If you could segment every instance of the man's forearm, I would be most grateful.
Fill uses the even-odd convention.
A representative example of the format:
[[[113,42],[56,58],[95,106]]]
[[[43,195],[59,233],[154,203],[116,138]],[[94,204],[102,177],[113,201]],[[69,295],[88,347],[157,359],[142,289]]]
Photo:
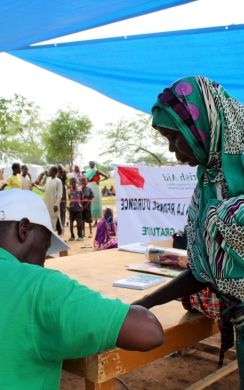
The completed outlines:
[[[150,308],[154,306],[164,304],[171,301],[194,293],[202,290],[207,285],[198,281],[197,281],[190,270],[191,269],[187,269],[178,276],[151,294],[146,296],[140,300],[136,301],[135,304],[140,305],[147,308]]]

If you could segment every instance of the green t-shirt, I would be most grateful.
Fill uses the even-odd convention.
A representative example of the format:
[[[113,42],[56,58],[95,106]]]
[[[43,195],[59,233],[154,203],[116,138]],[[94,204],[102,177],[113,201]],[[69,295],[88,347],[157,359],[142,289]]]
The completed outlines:
[[[129,305],[125,304],[118,300],[112,300],[104,297],[100,294],[81,285],[60,272],[21,262],[11,254],[3,249],[0,249],[0,305],[1,309],[0,322],[0,390],[41,389],[58,390],[63,359],[83,357],[115,346],[119,332],[129,309]]]

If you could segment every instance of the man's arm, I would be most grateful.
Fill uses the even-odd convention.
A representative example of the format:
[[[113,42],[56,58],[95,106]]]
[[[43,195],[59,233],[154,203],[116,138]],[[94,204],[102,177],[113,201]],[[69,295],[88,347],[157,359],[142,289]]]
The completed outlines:
[[[4,189],[7,185],[7,183],[4,183],[0,189],[0,190],[4,190]]]
[[[200,291],[207,285],[196,280],[192,273],[190,269],[186,270],[181,272],[181,274],[151,294],[146,296],[138,301],[134,302],[134,304],[142,306],[149,309],[154,306],[164,304],[171,301]]]
[[[11,186],[12,181],[11,176],[7,178],[6,182],[2,185],[1,190],[4,190],[6,188],[4,187]]]
[[[144,352],[150,350],[159,346],[164,342],[164,337],[163,330],[161,325],[153,313],[146,309],[132,304],[122,326],[117,339],[116,346],[128,350],[135,350]]]
[[[34,331],[38,333],[37,340],[40,341],[39,348],[44,359],[53,360],[58,358],[62,360],[92,355],[105,350],[113,348],[116,346],[129,350],[147,351],[156,347],[163,343],[163,331],[159,322],[153,314],[143,307],[130,305],[123,303],[119,300],[110,299],[70,279],[66,275],[53,271],[44,270],[48,273],[42,282],[35,311],[40,326]]]
[[[41,182],[44,176],[44,172],[43,172],[39,174],[34,183],[34,185],[39,185]]]

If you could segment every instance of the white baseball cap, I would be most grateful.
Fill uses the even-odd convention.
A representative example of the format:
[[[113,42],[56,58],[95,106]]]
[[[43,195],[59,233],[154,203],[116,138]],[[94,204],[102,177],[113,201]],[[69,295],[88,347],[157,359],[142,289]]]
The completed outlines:
[[[29,190],[15,189],[8,190],[0,191],[0,221],[19,221],[24,218],[27,218],[31,223],[36,224],[43,226],[49,230],[52,234],[51,239],[51,244],[47,252],[48,255],[51,254],[67,250],[69,247],[64,241],[59,238],[57,234],[53,231],[49,214],[48,210],[46,205],[39,195]]]

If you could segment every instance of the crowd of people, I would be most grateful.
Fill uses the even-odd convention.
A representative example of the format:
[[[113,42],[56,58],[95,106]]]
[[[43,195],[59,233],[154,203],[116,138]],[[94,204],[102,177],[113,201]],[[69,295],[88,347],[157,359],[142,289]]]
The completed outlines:
[[[79,166],[75,165],[72,171],[68,171],[60,164],[57,166],[53,166],[39,174],[38,178],[32,179],[27,165],[21,165],[18,163],[13,163],[12,168],[12,173],[2,185],[1,190],[16,188],[26,190],[31,190],[36,189],[44,193],[44,200],[47,206],[49,213],[53,230],[62,235],[66,226],[69,225],[70,233],[69,241],[75,241],[75,233],[74,226],[76,223],[77,233],[77,240],[80,241],[84,239],[85,235],[85,224],[88,224],[89,233],[87,238],[92,238],[92,227],[97,227],[96,237],[100,237],[104,219],[104,215],[102,209],[102,199],[103,193],[100,189],[99,182],[108,178],[108,176],[97,169],[94,161],[89,161],[89,167],[85,170],[81,170]],[[103,241],[94,239],[94,249],[96,250],[108,248],[117,246],[117,242],[115,228],[112,233],[107,227],[107,232],[103,234]],[[111,234],[113,235],[113,245],[110,238]],[[111,194],[114,193],[113,186],[111,186]],[[101,218],[101,223],[97,225]],[[106,226],[111,226],[107,223]]]

